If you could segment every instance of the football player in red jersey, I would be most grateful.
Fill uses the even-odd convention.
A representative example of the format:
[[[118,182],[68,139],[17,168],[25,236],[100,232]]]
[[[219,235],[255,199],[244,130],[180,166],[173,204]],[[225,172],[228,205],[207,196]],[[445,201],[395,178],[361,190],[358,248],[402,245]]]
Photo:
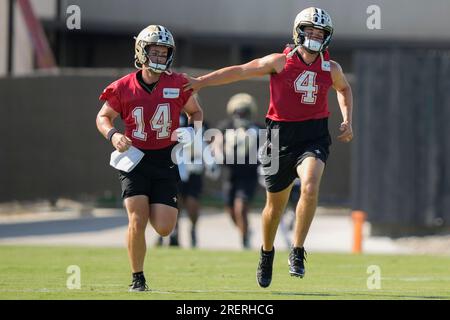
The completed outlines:
[[[267,194],[266,204],[262,215],[263,241],[257,273],[258,284],[262,287],[269,287],[272,277],[272,267],[275,250],[273,245],[280,219],[288,200],[294,179],[299,177],[301,181],[301,195],[296,208],[296,219],[292,246],[289,258],[289,271],[292,276],[303,277],[305,273],[304,263],[305,257],[304,243],[316,210],[321,179],[329,153],[331,140],[328,129],[328,121],[329,113],[327,101],[327,94],[330,87],[335,88],[343,119],[340,129],[341,134],[337,137],[339,141],[349,142],[353,139],[352,124],[352,109],[353,101],[351,88],[339,64],[329,59],[327,48],[331,41],[333,30],[331,18],[327,12],[319,8],[311,7],[300,12],[295,19],[293,30],[293,37],[295,44],[286,48],[283,53],[272,54],[245,64],[227,67],[197,78],[189,78],[189,84],[185,85],[185,89],[197,91],[203,87],[221,85],[258,76],[270,75],[270,104],[266,119],[270,139],[275,133],[274,129],[279,129],[279,169],[275,174],[271,173],[265,175]],[[267,148],[270,155],[272,145],[268,142]]]
[[[191,122],[203,120],[203,112],[191,91],[183,91],[183,86],[187,81],[182,75],[169,71],[174,58],[175,43],[172,35],[168,29],[159,25],[149,25],[136,37],[135,48],[135,65],[138,71],[127,75],[109,85],[100,96],[100,100],[105,101],[96,118],[97,127],[101,134],[110,141],[119,152],[126,152],[132,145],[146,154],[133,170],[129,172],[119,171],[123,197],[129,220],[127,241],[129,259],[133,276],[130,291],[145,291],[147,287],[143,271],[146,251],[145,230],[149,221],[157,233],[163,236],[169,235],[176,224],[178,212],[177,203],[177,184],[179,177],[177,165],[172,162],[171,152],[177,140],[172,138],[172,134],[179,126],[180,112],[186,112]],[[120,133],[112,124],[119,115],[124,123],[126,132]]]

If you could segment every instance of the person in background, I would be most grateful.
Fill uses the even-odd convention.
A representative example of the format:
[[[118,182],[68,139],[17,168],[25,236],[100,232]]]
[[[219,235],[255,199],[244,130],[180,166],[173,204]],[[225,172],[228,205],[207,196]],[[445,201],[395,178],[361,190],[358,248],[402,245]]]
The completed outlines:
[[[199,150],[194,149],[195,144],[186,145],[185,148],[190,148],[190,150],[185,150],[190,152],[191,157],[190,161],[185,162],[181,161],[178,165],[181,179],[178,185],[179,197],[180,201],[179,206],[185,210],[190,220],[190,239],[192,248],[197,248],[197,222],[199,217],[201,205],[201,195],[203,187],[203,181],[205,172],[208,177],[217,176],[216,172],[212,173],[211,170],[218,170],[218,168],[204,163],[202,157],[203,153],[199,151],[203,151],[206,144],[202,143],[202,148]],[[169,246],[180,246],[179,236],[180,238],[179,223],[178,221],[175,227],[169,237]],[[182,113],[180,116],[180,127],[194,127],[194,124],[188,122],[188,118],[186,114]],[[163,237],[159,237],[156,245],[161,246],[164,241]],[[205,132],[208,128],[205,122],[203,122],[202,132]],[[196,159],[201,161],[195,161]]]
[[[227,112],[229,117],[218,124],[218,129],[224,133],[223,145],[217,144],[215,147],[225,151],[225,163],[224,167],[225,175],[223,186],[225,203],[225,210],[230,216],[234,225],[238,228],[241,238],[242,248],[247,249],[251,247],[248,215],[258,182],[258,165],[257,161],[251,161],[250,152],[257,149],[258,144],[258,131],[261,127],[252,119],[257,110],[256,100],[250,95],[246,93],[238,93],[230,98],[227,104]],[[239,163],[238,158],[245,159],[245,163]]]

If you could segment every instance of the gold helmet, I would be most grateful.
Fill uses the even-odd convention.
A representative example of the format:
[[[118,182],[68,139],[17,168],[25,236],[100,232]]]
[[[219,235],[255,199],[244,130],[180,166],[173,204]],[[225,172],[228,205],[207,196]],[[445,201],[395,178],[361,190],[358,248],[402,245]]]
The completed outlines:
[[[163,26],[159,25],[150,25],[141,31],[137,37],[135,37],[135,64],[136,68],[146,67],[156,73],[161,73],[168,70],[173,61],[175,48],[174,38],[169,30]],[[152,63],[148,56],[148,49],[150,45],[168,46],[168,56],[165,64]],[[148,67],[145,65],[148,61]]]
[[[227,111],[229,115],[236,115],[244,117],[249,118],[256,113],[257,109],[257,105],[256,101],[253,96],[246,93],[239,93],[232,96],[229,100],[227,104]]]
[[[301,11],[296,17],[293,28],[293,39],[296,46],[304,46],[307,50],[315,52],[323,52],[328,46],[331,40],[333,32],[333,26],[331,18],[329,14],[325,10],[318,8],[314,7],[310,7]],[[314,40],[308,39],[306,34],[303,29],[306,27],[311,27],[323,30],[325,33],[324,39],[322,43]]]

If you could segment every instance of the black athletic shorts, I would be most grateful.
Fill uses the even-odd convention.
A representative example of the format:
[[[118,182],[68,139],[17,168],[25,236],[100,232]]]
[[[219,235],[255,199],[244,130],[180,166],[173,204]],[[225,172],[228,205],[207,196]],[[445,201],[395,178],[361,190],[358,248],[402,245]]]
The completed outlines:
[[[146,154],[138,165],[130,172],[119,171],[119,178],[121,182],[122,192],[122,198],[125,199],[133,196],[142,195],[148,196],[150,204],[161,203],[178,209],[177,198],[178,190],[177,185],[180,180],[178,168],[171,160],[171,151],[172,147],[158,150],[141,150]]]
[[[241,199],[248,204],[253,198],[257,184],[257,178],[256,176],[253,178],[231,179],[224,182],[223,188],[225,204],[226,206],[233,207],[234,205],[234,201],[237,197]]]
[[[266,123],[269,137],[268,141],[270,141],[272,135],[274,134],[273,129],[279,129],[279,170],[272,170],[269,174],[265,174],[265,180],[267,191],[274,193],[282,191],[286,188],[298,177],[296,169],[306,158],[313,157],[322,161],[326,164],[329,154],[329,148],[332,142],[328,129],[328,118],[316,120],[310,120],[299,122],[280,122],[266,119]],[[267,153],[270,157],[273,153],[271,149],[272,144],[269,143]],[[273,160],[271,162],[263,164],[264,169],[270,168]]]
[[[188,196],[192,197],[198,200],[202,191],[203,182],[202,181],[203,177],[202,174],[200,174],[190,173],[188,181],[185,182],[181,181],[179,183],[179,190],[182,197],[186,197]]]

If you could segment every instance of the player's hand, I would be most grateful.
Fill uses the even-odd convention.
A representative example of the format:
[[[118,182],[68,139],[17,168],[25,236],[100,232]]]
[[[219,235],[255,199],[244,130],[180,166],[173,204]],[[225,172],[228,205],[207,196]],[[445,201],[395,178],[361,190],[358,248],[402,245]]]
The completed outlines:
[[[351,123],[344,121],[346,122],[342,122],[339,129],[341,131],[341,135],[340,135],[337,137],[339,141],[347,143],[351,141],[353,138],[353,134],[352,127]]]
[[[113,135],[111,140],[113,145],[116,149],[117,150],[122,153],[128,150],[132,144],[132,142],[129,138],[124,135],[120,133],[116,133]]]
[[[184,83],[183,89],[185,92],[191,90],[195,93],[199,91],[202,87],[201,85],[201,81],[199,78],[195,78],[191,77],[186,74],[183,74],[183,75],[188,82],[185,85]]]

